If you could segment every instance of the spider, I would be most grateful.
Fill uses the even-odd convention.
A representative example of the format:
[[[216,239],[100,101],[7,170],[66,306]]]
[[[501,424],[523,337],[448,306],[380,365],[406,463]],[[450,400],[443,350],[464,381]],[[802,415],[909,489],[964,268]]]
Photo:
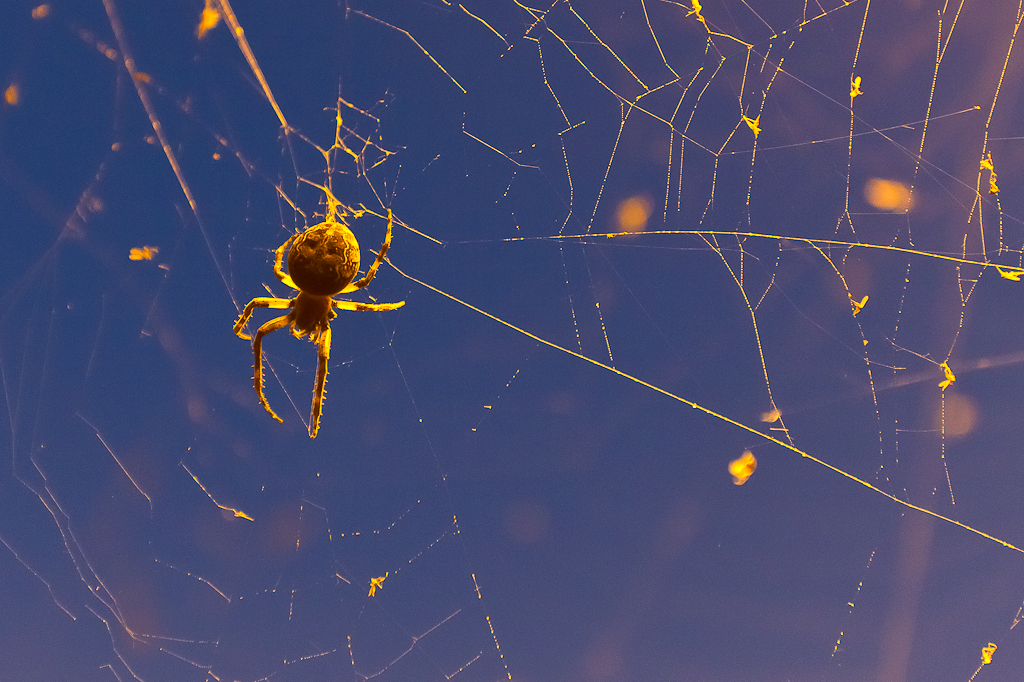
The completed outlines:
[[[372,281],[389,248],[393,223],[392,212],[389,208],[386,235],[379,253],[364,277],[352,282],[359,270],[360,248],[342,213],[336,222],[329,213],[328,220],[290,237],[276,250],[274,271],[279,281],[299,292],[294,298],[259,297],[250,300],[232,329],[240,338],[253,340],[254,358],[254,385],[260,403],[275,420],[283,422],[270,406],[263,393],[262,339],[265,335],[288,326],[295,337],[300,339],[308,335],[310,341],[318,344],[318,364],[308,431],[311,438],[316,438],[322,411],[331,343],[330,321],[336,317],[335,309],[359,311],[381,311],[397,309],[406,303],[367,304],[344,300],[334,300],[333,296],[362,289]],[[292,309],[289,313],[263,324],[253,338],[243,330],[256,307],[278,309]],[[282,270],[285,250],[288,250],[288,274]],[[363,211],[354,211],[357,218]]]

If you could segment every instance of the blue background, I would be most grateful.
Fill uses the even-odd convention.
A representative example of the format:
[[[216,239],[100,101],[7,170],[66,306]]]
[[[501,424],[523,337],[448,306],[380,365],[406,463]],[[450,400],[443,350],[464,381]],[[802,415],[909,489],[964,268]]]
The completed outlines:
[[[910,508],[764,438],[521,333],[489,315],[770,435],[767,383],[796,447],[895,496],[1021,547],[1022,287],[985,266],[927,257],[933,253],[1010,266],[1021,265],[1020,56],[1009,48],[1018,9],[1008,2],[958,8],[927,1],[839,5],[708,2],[701,11],[715,35],[674,2],[555,2],[539,21],[517,3],[237,3],[238,18],[292,130],[285,133],[227,29],[196,39],[199,3],[115,3],[154,109],[197,205],[190,209],[125,68],[102,2],[52,3],[50,17],[33,21],[30,3],[9,3],[0,14],[0,73],[21,95],[0,117],[0,361],[5,459],[0,489],[0,680],[442,680],[870,680],[968,680],[989,641],[999,648],[976,679],[1015,680],[1024,656],[1016,621],[1024,594],[1021,552]],[[340,93],[348,148],[364,151],[365,175],[345,153],[333,158],[335,194],[376,211],[352,223],[367,264],[382,240],[388,207],[396,222],[388,264],[354,301],[407,302],[398,312],[338,314],[321,433],[311,442],[306,431],[316,349],[281,332],[266,339],[267,397],[285,422],[273,422],[252,393],[252,348],[230,331],[240,307],[257,295],[291,296],[272,274],[273,250],[320,211],[325,168]],[[755,232],[770,238],[668,234],[610,238],[620,202],[639,195],[652,202],[648,230]],[[862,189],[875,176],[913,186],[914,209],[892,214],[869,206]],[[760,465],[746,485],[733,486],[726,465],[750,448]],[[904,247],[922,254],[831,245],[818,250],[789,237]],[[997,203],[977,165],[991,150],[1002,188]],[[862,88],[851,127],[849,83],[859,39]],[[941,434],[945,422],[974,410],[965,435]],[[158,246],[154,261],[129,261],[130,248]],[[757,147],[741,116],[760,113]],[[941,391],[945,359],[958,381]],[[387,574],[380,591],[368,598],[370,579]],[[870,299],[854,318],[849,297]]]

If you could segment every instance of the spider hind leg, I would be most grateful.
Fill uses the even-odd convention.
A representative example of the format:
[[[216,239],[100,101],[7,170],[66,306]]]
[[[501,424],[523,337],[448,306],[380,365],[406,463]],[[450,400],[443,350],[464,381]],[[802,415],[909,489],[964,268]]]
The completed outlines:
[[[257,331],[253,340],[254,356],[254,385],[260,403],[276,421],[283,423],[283,419],[278,416],[270,406],[264,395],[263,382],[262,338],[267,334],[287,326],[291,321],[291,314],[273,319],[261,326]]]
[[[326,390],[326,382],[331,344],[331,328],[325,324],[320,334],[318,346],[318,361],[316,381],[313,394],[309,427],[309,434],[311,438],[316,438],[319,426]]]

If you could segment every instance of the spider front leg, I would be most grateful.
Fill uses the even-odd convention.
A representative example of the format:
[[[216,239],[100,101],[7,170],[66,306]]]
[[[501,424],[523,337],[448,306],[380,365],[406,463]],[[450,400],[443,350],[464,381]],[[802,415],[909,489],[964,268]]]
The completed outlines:
[[[293,289],[299,290],[300,289],[294,282],[290,276],[283,269],[284,255],[292,242],[297,235],[292,235],[276,250],[275,257],[275,264],[274,268],[275,274],[280,281]]]
[[[242,339],[250,340],[252,337],[243,331],[244,327],[251,316],[255,308],[260,307],[275,309],[284,309],[293,307],[295,299],[287,299],[264,297],[259,297],[251,300],[245,307],[242,313],[233,328],[233,332]]]
[[[405,301],[401,301],[396,303],[374,304],[367,304],[350,301],[338,300],[331,300],[334,307],[342,310],[359,311],[383,311],[394,310],[405,305]]]
[[[373,279],[389,248],[392,234],[393,220],[393,214],[390,208],[388,210],[388,220],[385,239],[375,260],[364,277],[347,285],[340,293],[346,293],[366,287]]]

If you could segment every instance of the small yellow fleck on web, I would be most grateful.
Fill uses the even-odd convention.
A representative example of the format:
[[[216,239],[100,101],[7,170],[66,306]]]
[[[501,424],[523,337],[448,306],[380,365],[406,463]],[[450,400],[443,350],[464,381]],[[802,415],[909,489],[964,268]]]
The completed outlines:
[[[989,194],[998,194],[1000,190],[997,184],[997,174],[994,169],[994,164],[992,158],[991,152],[989,152],[986,158],[982,159],[980,163],[980,170],[987,170],[990,172],[989,181]]]
[[[759,121],[760,115],[753,119],[750,118],[744,115],[743,120],[753,132],[756,140],[761,130],[759,126]]]
[[[196,37],[201,40],[214,28],[218,25],[221,19],[221,15],[219,11],[213,7],[213,0],[206,0],[205,8],[202,11],[199,23],[196,29]]]
[[[952,383],[956,381],[956,377],[949,367],[946,361],[940,364],[940,366],[944,371],[945,379],[937,385],[942,389],[945,389]]]
[[[692,9],[688,11],[686,16],[694,15],[696,19],[706,26],[706,22],[705,18],[701,15],[702,6],[699,0],[693,0],[692,5]]]
[[[153,258],[159,251],[158,247],[142,246],[141,247],[130,248],[129,259],[135,261],[148,260],[152,260]]]
[[[997,648],[996,644],[991,642],[985,647],[983,647],[981,657],[983,665],[992,663],[992,656]]]
[[[861,84],[862,80],[861,76],[852,76],[851,79],[850,95],[851,101],[858,96],[865,93],[861,89]]]
[[[384,581],[389,574],[389,572],[386,572],[385,576],[378,577],[376,578],[372,578],[370,582],[370,587],[368,595],[370,597],[374,596],[377,589],[380,588],[382,589],[382,585]]]
[[[734,460],[729,463],[729,472],[733,477],[733,483],[736,485],[742,485],[747,481],[757,468],[757,461],[751,451],[746,450],[739,459]]]
[[[1016,268],[1007,268],[997,265],[996,268],[1001,278],[1017,282],[1021,281],[1021,276],[1024,275],[1024,270]]]

